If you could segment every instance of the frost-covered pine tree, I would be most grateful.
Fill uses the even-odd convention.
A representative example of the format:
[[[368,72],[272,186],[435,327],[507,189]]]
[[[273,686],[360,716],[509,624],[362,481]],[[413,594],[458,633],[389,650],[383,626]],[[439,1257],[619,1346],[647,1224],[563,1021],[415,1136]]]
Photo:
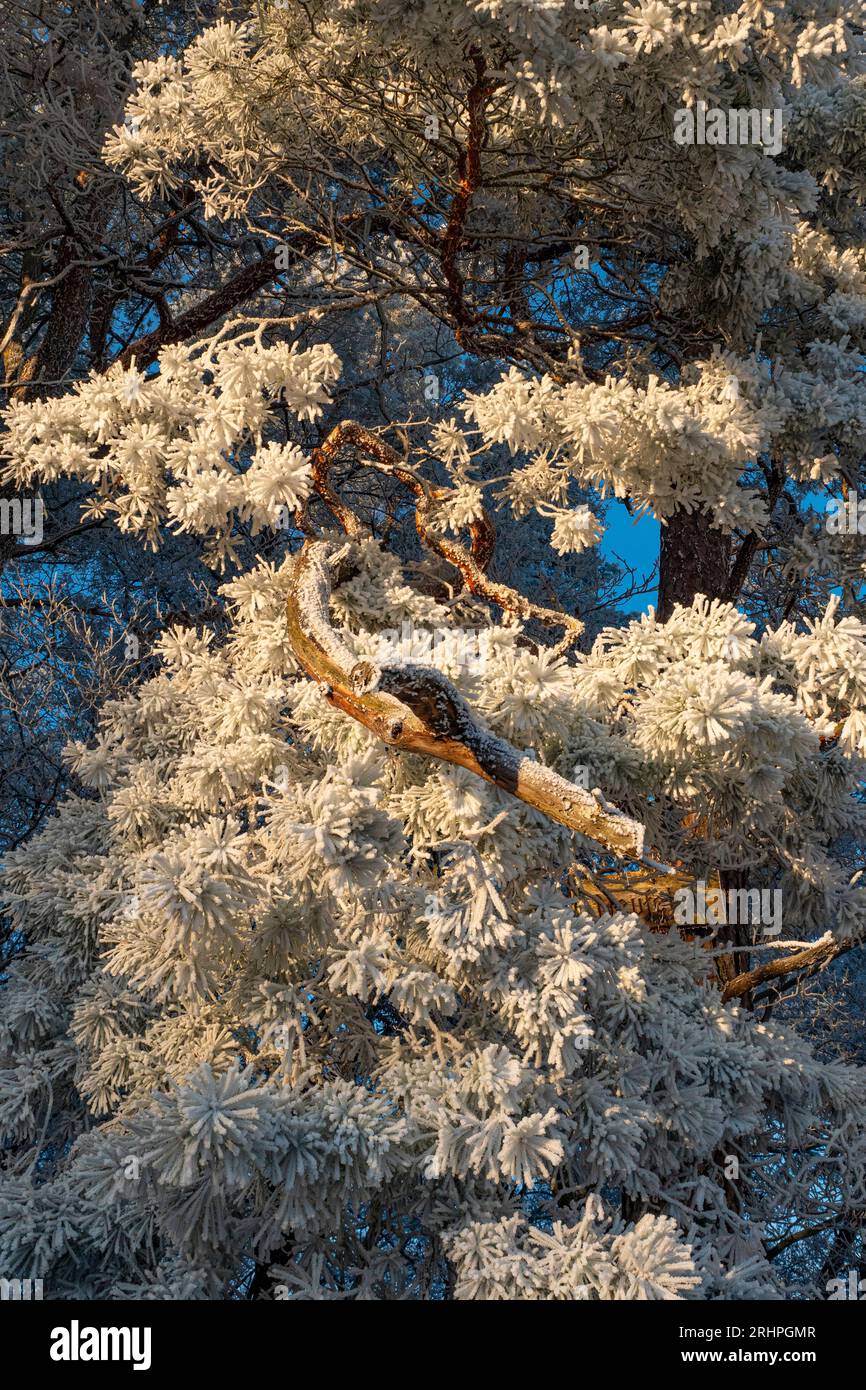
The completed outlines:
[[[49,401],[15,400],[5,415],[6,478],[23,488],[73,477],[91,486],[90,513],[156,546],[166,529],[203,538],[231,620],[225,633],[171,626],[160,638],[158,674],[104,709],[98,740],[68,749],[80,790],[4,867],[5,904],[22,942],[2,991],[0,1265],[8,1275],[41,1276],[53,1297],[159,1298],[764,1299],[791,1293],[789,1250],[866,1212],[866,1094],[862,1068],[816,1051],[778,1010],[781,992],[864,942],[866,905],[860,878],[866,736],[866,625],[857,614],[857,538],[791,524],[811,494],[851,492],[866,430],[862,12],[859,5],[600,3],[583,9],[518,0],[258,6],[136,69],[138,88],[104,152],[142,196],[196,195],[212,222],[248,219],[299,289],[296,313],[236,315],[192,342],[164,319],[133,352]],[[598,543],[602,523],[574,488],[620,497],[664,522],[660,610],[582,644],[583,620],[497,579],[494,503],[549,539],[548,569]],[[459,351],[508,367],[439,419],[415,409],[386,426],[354,412],[328,317],[386,302],[420,335],[419,313],[447,326]],[[755,111],[743,143],[680,142],[680,112]],[[781,578],[808,574],[822,603],[774,614]],[[415,557],[376,518],[384,486],[418,536]],[[248,560],[248,539],[282,529],[292,542],[276,560]],[[821,1297],[821,1246],[797,1291]]]

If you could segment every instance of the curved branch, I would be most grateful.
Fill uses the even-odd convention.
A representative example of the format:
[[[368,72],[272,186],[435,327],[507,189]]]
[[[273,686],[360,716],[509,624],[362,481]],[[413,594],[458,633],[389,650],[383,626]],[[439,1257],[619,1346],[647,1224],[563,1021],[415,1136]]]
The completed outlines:
[[[287,606],[289,637],[295,655],[307,673],[321,685],[330,703],[357,720],[389,746],[464,767],[561,824],[593,840],[621,858],[641,858],[645,828],[605,801],[601,794],[579,788],[479,725],[468,703],[446,677],[436,670],[413,665],[380,667],[357,661],[329,620],[331,585],[330,547],[324,542],[308,542],[297,560]]]
[[[584,629],[579,618],[534,603],[515,590],[490,578],[486,572],[495,546],[495,528],[486,513],[470,525],[471,545],[469,550],[457,540],[438,534],[431,525],[431,515],[436,504],[447,499],[450,490],[427,482],[405,463],[399,453],[374,433],[354,421],[347,420],[336,426],[312,453],[314,488],[326,503],[348,535],[357,536],[362,528],[358,516],[337,494],[330,484],[329,470],[340,449],[347,445],[364,451],[369,457],[370,466],[394,477],[412,491],[416,500],[416,528],[422,544],[457,569],[470,592],[496,604],[504,611],[526,620],[534,619],[548,626],[562,627],[566,633],[555,650],[560,653],[575,643]]]
[[[361,521],[356,512],[343,500],[332,486],[330,480],[330,469],[345,440],[346,425],[339,425],[332,430],[322,444],[311,450],[311,477],[314,490],[325,503],[347,535],[354,536],[360,535],[364,529]]]

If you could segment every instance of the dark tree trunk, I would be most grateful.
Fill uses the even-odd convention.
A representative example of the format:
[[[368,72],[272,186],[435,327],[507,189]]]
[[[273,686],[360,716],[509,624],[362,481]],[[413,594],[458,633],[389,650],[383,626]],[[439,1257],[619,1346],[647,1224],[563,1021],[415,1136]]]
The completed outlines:
[[[664,622],[670,615],[676,602],[688,607],[696,594],[702,593],[711,598],[723,598],[727,593],[731,558],[731,538],[711,526],[706,513],[677,511],[661,529],[658,617]]]

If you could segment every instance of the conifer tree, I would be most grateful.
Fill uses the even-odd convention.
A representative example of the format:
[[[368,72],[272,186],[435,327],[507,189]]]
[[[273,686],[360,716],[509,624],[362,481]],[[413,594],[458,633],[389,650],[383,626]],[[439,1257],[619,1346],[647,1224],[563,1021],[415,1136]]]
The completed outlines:
[[[197,538],[220,581],[225,623],[165,626],[153,675],[104,705],[97,739],[68,746],[77,789],[3,867],[4,902],[21,944],[0,995],[0,1267],[66,1298],[747,1299],[825,1296],[827,1233],[844,1232],[850,1256],[866,1209],[864,1068],[811,1045],[807,1018],[786,1016],[784,997],[862,944],[866,642],[858,534],[827,523],[856,492],[866,420],[866,265],[862,5],[504,0],[316,0],[232,7],[176,53],[171,43],[137,66],[124,120],[107,135],[102,156],[140,200],[187,210],[213,238],[243,226],[260,249],[206,294],[189,287],[122,351],[48,399],[19,393],[4,413],[4,480],[25,492],[72,479],[87,487],[85,515],[159,548],[167,533]],[[598,546],[608,496],[662,522],[659,608],[593,634],[588,615],[552,604],[539,579]],[[504,581],[493,517],[508,511],[510,546],[531,535],[533,586]],[[448,411],[430,408],[422,363],[432,349],[448,382]]]

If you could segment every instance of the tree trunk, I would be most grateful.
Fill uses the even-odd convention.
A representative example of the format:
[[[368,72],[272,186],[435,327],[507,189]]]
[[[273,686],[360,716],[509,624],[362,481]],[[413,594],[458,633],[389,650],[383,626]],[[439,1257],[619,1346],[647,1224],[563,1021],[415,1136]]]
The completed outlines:
[[[664,622],[670,615],[676,602],[688,607],[696,594],[702,593],[711,598],[722,598],[726,595],[731,559],[731,541],[729,536],[711,527],[709,517],[699,510],[689,513],[679,509],[661,529],[658,617]]]

